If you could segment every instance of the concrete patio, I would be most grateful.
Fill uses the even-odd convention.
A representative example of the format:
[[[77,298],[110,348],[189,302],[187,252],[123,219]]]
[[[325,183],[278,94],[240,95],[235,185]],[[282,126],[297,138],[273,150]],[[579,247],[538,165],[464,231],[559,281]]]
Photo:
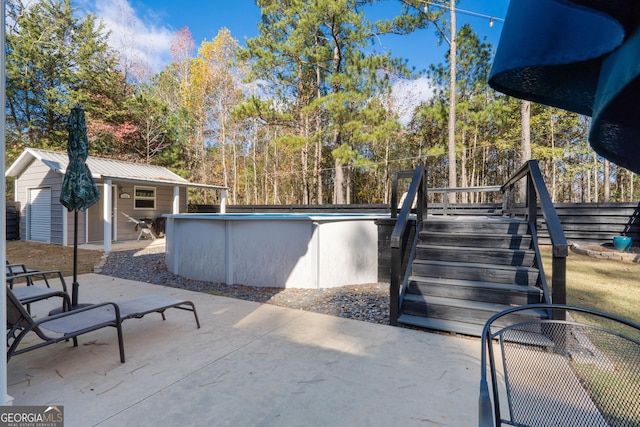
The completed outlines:
[[[127,363],[120,364],[115,330],[109,328],[79,337],[79,347],[61,343],[16,356],[8,364],[8,394],[14,398],[14,405],[64,405],[65,426],[177,426],[391,426],[477,426],[477,401],[479,381],[480,340],[425,333],[421,331],[374,324],[110,277],[97,274],[79,276],[81,302],[100,302],[152,293],[191,300],[196,304],[202,327],[197,329],[191,312],[169,309],[164,323],[157,314],[125,321],[123,327]],[[56,301],[32,304],[34,314],[44,316]]]

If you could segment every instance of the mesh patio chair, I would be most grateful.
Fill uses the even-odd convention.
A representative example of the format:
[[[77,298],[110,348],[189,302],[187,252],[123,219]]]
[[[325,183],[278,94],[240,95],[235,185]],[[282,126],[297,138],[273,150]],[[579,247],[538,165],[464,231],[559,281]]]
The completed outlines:
[[[155,313],[160,313],[162,320],[166,320],[165,311],[171,308],[192,312],[198,329],[200,328],[200,323],[194,303],[191,301],[150,294],[131,298],[113,300],[114,302],[119,307],[121,320],[134,319],[138,319],[142,318],[148,314]]]
[[[27,306],[27,311],[31,314],[30,305],[35,302],[53,297],[60,297],[63,299],[62,306],[62,311],[67,311],[71,305],[70,297],[67,291],[67,286],[61,271],[46,271],[30,270],[25,267],[23,273],[7,276],[7,286],[12,290],[15,297],[23,304]],[[38,284],[34,284],[37,280]]]
[[[33,319],[10,289],[6,289],[7,317],[7,362],[14,356],[52,344],[72,339],[74,346],[78,346],[77,337],[81,335],[107,327],[116,327],[121,363],[125,362],[124,348],[120,314],[118,306],[113,303],[104,303],[87,306],[79,309],[37,319]],[[34,344],[20,345],[25,337],[32,332],[42,340]]]
[[[38,270],[34,269],[27,268],[25,264],[16,264],[10,263],[7,259],[6,264],[6,276],[7,282],[13,281],[12,277],[22,274],[33,273],[38,272]]]
[[[481,371],[479,406],[479,426],[484,427],[509,425],[522,427],[575,426],[611,426],[628,427],[640,425],[640,325],[615,316],[583,308],[549,304],[537,304],[504,310],[487,321],[482,334]]]

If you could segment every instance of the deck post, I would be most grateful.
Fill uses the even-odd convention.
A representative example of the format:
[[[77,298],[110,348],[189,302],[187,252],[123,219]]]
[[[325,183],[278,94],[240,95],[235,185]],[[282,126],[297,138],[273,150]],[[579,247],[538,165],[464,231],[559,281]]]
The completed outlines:
[[[172,210],[172,214],[179,214],[180,212],[180,187],[178,186],[174,186],[173,189]],[[188,195],[188,190],[186,190],[186,194]]]
[[[112,248],[111,246],[112,242],[112,208],[113,204],[112,181],[111,179],[106,179],[103,184],[103,218],[104,228],[103,232],[104,246],[104,253],[110,253]]]
[[[555,304],[566,304],[566,254],[556,254],[557,251],[554,250],[552,260],[552,302]]]
[[[220,213],[222,214],[226,213],[227,190],[226,188],[225,188],[223,189],[221,189],[220,206]]]
[[[526,202],[528,210],[527,211],[527,221],[532,229],[537,231],[537,197],[534,183],[532,178],[530,174],[528,174],[526,180]]]

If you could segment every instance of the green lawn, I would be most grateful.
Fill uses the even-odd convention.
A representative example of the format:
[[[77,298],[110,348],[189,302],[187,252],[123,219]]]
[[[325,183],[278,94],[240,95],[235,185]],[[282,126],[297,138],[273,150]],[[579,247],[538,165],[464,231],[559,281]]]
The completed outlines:
[[[584,255],[580,255],[569,251],[566,276],[567,286],[567,304],[589,308],[613,314],[640,323],[640,264],[598,259]],[[551,277],[551,246],[546,246],[541,248],[545,271],[549,282]]]

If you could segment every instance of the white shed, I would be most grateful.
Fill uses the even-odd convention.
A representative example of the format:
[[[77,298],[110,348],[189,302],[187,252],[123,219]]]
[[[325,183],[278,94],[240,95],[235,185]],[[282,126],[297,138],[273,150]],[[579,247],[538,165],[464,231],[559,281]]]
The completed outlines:
[[[78,214],[78,243],[104,242],[105,252],[110,252],[112,241],[135,240],[139,234],[136,225],[130,218],[155,221],[158,232],[162,233],[162,215],[183,213],[187,211],[188,187],[197,187],[220,191],[221,212],[225,211],[226,187],[192,183],[163,167],[159,166],[99,158],[89,156],[87,164],[101,192],[100,201],[85,211]],[[7,170],[5,175],[15,177],[14,190],[15,198],[21,205],[20,239],[64,245],[73,244],[73,213],[68,211],[59,201],[62,184],[68,161],[67,153],[27,148]]]

